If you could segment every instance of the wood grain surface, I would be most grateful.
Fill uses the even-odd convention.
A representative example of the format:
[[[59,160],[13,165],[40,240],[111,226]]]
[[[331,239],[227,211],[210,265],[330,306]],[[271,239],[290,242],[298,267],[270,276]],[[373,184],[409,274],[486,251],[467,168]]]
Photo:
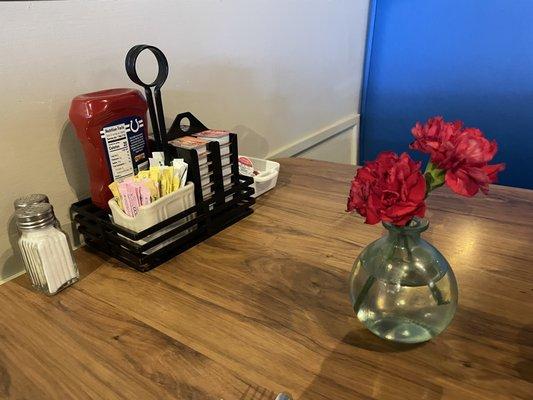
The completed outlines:
[[[469,199],[456,196],[443,188],[433,192],[429,201],[430,230],[424,236],[444,253],[455,271],[460,290],[458,313],[447,331],[430,342],[415,346],[391,344],[372,335],[355,318],[348,296],[348,274],[360,250],[383,233],[383,227],[364,225],[361,218],[344,213],[349,182],[355,170],[351,166],[299,159],[285,159],[282,164],[277,188],[258,199],[254,214],[150,272],[142,274],[83,248],[76,252],[83,278],[76,285],[51,298],[32,292],[24,276],[0,287],[0,398],[27,399],[274,399],[277,392],[288,391],[297,399],[533,399],[533,191],[494,186],[489,195]]]

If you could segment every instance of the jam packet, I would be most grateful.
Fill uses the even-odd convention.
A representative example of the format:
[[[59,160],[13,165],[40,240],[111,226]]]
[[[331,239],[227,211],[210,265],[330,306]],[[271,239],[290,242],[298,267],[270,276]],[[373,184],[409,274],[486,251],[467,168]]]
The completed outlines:
[[[253,177],[255,174],[253,163],[248,157],[241,156],[240,155],[238,159],[239,169],[239,173],[244,176]]]

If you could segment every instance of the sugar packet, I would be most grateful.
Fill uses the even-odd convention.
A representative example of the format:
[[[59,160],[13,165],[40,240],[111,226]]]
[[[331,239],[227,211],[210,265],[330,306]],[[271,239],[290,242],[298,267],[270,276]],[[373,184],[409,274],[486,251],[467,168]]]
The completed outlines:
[[[188,164],[182,159],[174,159],[172,162],[174,170],[173,187],[173,192],[180,188],[185,186],[187,180]]]
[[[162,152],[152,152],[152,157],[148,159],[150,167],[155,167],[157,166],[161,167],[165,165],[164,160],[164,153]]]

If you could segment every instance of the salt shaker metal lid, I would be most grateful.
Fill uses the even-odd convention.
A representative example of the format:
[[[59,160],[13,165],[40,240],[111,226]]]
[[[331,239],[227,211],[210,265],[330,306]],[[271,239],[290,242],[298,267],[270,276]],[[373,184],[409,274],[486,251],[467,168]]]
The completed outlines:
[[[39,203],[36,204],[17,209],[15,212],[17,227],[22,230],[28,230],[40,228],[54,224],[55,218],[52,206],[48,203]]]
[[[26,207],[32,205],[42,203],[49,203],[49,201],[48,197],[44,194],[37,193],[35,194],[31,194],[23,196],[19,198],[14,201],[14,206],[15,210]]]

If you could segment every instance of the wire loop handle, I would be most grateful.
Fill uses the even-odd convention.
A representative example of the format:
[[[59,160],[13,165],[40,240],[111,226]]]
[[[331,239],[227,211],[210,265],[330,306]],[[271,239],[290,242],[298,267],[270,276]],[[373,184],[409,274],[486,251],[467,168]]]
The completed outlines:
[[[163,52],[154,46],[142,44],[133,46],[128,52],[126,56],[125,63],[126,72],[131,80],[145,89],[146,98],[148,105],[150,118],[152,122],[152,127],[157,148],[162,149],[167,157],[167,135],[164,117],[163,107],[161,97],[161,89],[168,76],[169,69],[167,60]],[[142,81],[137,74],[136,63],[139,55],[143,50],[148,50],[152,52],[156,58],[158,65],[158,73],[154,81],[148,84]],[[151,89],[154,86],[154,95],[153,97]],[[154,103],[154,97],[155,96],[155,106]]]

